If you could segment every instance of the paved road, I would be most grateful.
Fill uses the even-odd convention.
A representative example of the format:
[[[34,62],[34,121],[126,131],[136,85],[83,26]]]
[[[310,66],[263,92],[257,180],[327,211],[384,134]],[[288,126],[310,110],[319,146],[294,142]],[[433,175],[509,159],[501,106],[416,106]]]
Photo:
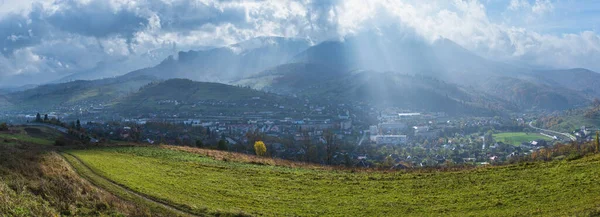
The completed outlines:
[[[569,138],[570,140],[575,141],[577,140],[576,137],[572,135],[567,133],[563,133],[551,130],[545,129],[540,128],[533,126],[533,122],[535,121],[530,121],[529,124],[530,127],[534,129],[546,132],[562,135]]]

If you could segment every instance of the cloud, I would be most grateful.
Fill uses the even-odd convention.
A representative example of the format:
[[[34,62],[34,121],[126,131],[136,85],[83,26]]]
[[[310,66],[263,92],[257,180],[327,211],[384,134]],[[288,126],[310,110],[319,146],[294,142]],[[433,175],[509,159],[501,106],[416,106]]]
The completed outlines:
[[[573,32],[547,33],[536,31],[533,25],[547,22],[548,17],[560,16],[556,11],[564,11],[565,4],[548,0],[514,0],[497,4],[509,19],[495,19],[488,14],[493,1],[461,0],[435,0],[429,1],[411,0],[182,0],[46,0],[35,2],[28,7],[19,4],[21,0],[8,0],[14,9],[8,12],[0,10],[0,39],[1,43],[0,76],[54,72],[55,77],[95,67],[98,63],[115,61],[131,63],[126,67],[114,70],[123,74],[138,62],[140,68],[157,63],[175,47],[180,50],[185,50],[208,46],[220,46],[234,43],[260,36],[278,36],[308,38],[316,42],[341,38],[345,35],[374,30],[380,27],[399,26],[431,42],[441,38],[447,38],[470,50],[489,58],[504,61],[518,61],[549,67],[585,67],[600,71],[600,64],[596,61],[600,52],[598,34],[592,29]],[[152,60],[143,60],[150,53],[154,54]],[[41,78],[37,82],[46,81]]]
[[[121,35],[128,38],[132,37],[134,33],[144,29],[148,23],[148,18],[144,17],[133,11],[126,8],[115,8],[109,1],[101,0],[83,1],[71,0],[67,0],[55,5],[60,9],[46,16],[46,21],[52,26],[64,31],[85,36],[102,37],[106,37],[114,35]]]
[[[524,8],[530,8],[531,6],[527,0],[511,0],[509,5],[508,8],[510,10],[515,11],[520,10]]]
[[[554,6],[550,0],[536,0],[534,5],[533,5],[531,9],[533,13],[540,15],[551,12],[554,10]]]

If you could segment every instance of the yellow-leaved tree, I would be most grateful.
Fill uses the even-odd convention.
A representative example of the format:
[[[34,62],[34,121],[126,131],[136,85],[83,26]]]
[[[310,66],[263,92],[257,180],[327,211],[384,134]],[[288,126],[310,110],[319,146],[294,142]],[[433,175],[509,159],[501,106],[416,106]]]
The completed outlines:
[[[254,147],[256,155],[261,156],[265,156],[265,155],[267,151],[266,146],[263,141],[256,141],[254,145]]]

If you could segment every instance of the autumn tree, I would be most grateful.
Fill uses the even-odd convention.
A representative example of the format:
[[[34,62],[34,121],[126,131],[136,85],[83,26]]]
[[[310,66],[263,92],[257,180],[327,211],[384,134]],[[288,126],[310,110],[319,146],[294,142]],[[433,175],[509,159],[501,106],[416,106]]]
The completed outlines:
[[[267,150],[266,146],[263,141],[256,141],[254,144],[254,148],[256,155],[261,156],[265,156]]]

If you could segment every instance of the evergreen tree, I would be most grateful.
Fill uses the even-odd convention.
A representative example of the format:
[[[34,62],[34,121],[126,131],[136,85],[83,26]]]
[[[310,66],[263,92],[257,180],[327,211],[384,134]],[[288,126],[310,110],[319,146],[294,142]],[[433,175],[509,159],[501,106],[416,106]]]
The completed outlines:
[[[201,148],[204,146],[202,141],[200,140],[196,140],[196,147]]]
[[[44,117],[44,122],[45,122],[49,121],[48,114],[45,114]]]
[[[42,122],[41,116],[40,113],[37,113],[36,118],[36,122]]]
[[[77,130],[81,130],[81,124],[79,119],[77,119],[76,124],[76,128]]]
[[[222,140],[219,140],[217,147],[218,151],[219,150],[227,151],[228,149],[227,142],[225,140],[221,139]]]
[[[596,142],[595,140],[594,145],[596,145],[596,152],[597,154],[599,150],[600,152],[600,138],[598,138],[598,137],[600,133],[597,131],[596,132]]]

